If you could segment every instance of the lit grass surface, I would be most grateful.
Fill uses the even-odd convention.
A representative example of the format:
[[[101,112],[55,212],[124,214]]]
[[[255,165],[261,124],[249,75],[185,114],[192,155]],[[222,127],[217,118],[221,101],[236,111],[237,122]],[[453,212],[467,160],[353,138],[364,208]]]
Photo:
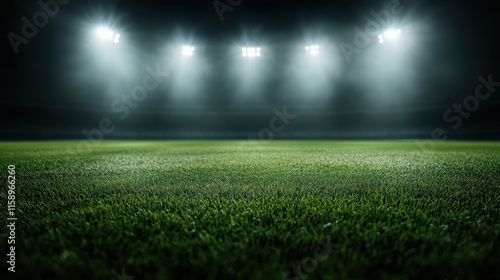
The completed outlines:
[[[126,273],[141,279],[294,279],[293,273],[284,278],[284,273],[314,254],[314,250],[324,240],[335,244],[314,270],[301,268],[298,275],[312,279],[500,279],[500,142],[446,142],[429,151],[422,151],[411,141],[338,142],[334,141],[279,141],[250,144],[234,141],[108,141],[97,145],[91,152],[76,156],[68,151],[77,142],[0,142],[1,178],[6,181],[8,164],[16,165],[18,215],[16,276],[35,279],[111,279],[125,267]],[[5,259],[7,244],[5,237],[0,245]],[[4,186],[1,199],[6,202]]]

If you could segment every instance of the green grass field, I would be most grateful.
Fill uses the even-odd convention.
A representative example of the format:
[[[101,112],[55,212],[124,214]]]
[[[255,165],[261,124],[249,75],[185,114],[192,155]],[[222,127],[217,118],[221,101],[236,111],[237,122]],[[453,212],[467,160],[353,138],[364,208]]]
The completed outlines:
[[[3,220],[6,225],[7,165],[16,165],[17,226],[16,231],[16,275],[28,279],[121,279],[122,268],[135,279],[462,279],[500,279],[500,142],[447,142],[427,151],[420,150],[413,141],[281,141],[249,143],[233,141],[108,141],[95,146],[92,151],[76,155],[67,150],[77,142],[0,142],[0,171],[4,184],[1,195]],[[6,238],[2,238],[1,253],[5,257],[8,250]],[[6,261],[2,260],[3,275],[6,270]],[[0,232],[6,237],[6,226]]]

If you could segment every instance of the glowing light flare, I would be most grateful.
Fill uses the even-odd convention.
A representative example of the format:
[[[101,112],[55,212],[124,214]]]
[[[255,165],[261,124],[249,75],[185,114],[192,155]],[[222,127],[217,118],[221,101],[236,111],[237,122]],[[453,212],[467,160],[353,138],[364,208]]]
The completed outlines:
[[[192,56],[194,54],[195,48],[194,46],[185,45],[181,47],[181,54],[184,56]]]
[[[306,46],[305,48],[308,53],[312,55],[318,55],[320,53],[320,49],[319,45],[309,45],[311,46]]]
[[[104,27],[97,27],[95,31],[96,35],[99,39],[108,41],[110,42],[119,43],[120,39],[120,34],[116,33],[112,30],[108,28]]]
[[[251,58],[260,57],[261,55],[261,48],[259,47],[243,47],[242,50],[242,56],[244,57]]]
[[[397,39],[401,34],[402,33],[400,29],[388,29],[383,33],[378,35],[379,43],[382,44],[387,40],[387,41],[391,41]]]

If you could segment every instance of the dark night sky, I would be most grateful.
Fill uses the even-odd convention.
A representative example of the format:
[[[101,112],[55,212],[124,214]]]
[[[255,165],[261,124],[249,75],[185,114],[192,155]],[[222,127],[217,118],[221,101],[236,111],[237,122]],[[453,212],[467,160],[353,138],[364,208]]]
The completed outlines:
[[[473,95],[480,75],[487,78],[491,72],[494,81],[500,81],[500,22],[498,1],[448,1],[400,0],[401,11],[393,16],[394,23],[404,31],[402,45],[378,44],[376,37],[347,63],[340,48],[343,43],[354,45],[355,27],[365,29],[372,11],[379,12],[387,8],[387,1],[278,1],[244,0],[230,12],[224,13],[224,21],[220,21],[211,1],[71,1],[60,8],[27,44],[19,44],[19,54],[15,53],[7,35],[12,32],[21,36],[24,16],[32,21],[33,14],[41,10],[37,1],[2,1],[3,63],[0,133],[0,139],[69,138],[83,138],[82,130],[96,129],[103,118],[109,118],[117,128],[105,138],[164,138],[233,137],[246,138],[269,126],[275,108],[281,111],[285,105],[289,113],[297,115],[276,138],[395,138],[429,137],[434,128],[441,127],[452,137],[500,138],[500,87],[486,99],[454,130],[455,121],[444,122],[443,114],[455,104],[462,104],[467,97]],[[111,109],[112,103],[142,83],[148,65],[154,69],[158,63],[171,74],[123,119]],[[98,24],[108,24],[123,35],[120,44],[97,49],[90,34]],[[241,58],[239,50],[246,42],[261,46],[265,55],[256,61],[250,62]],[[304,47],[308,41],[322,45],[321,59],[313,64],[304,60]],[[197,47],[195,57],[183,64],[177,56],[177,47],[189,42]]]

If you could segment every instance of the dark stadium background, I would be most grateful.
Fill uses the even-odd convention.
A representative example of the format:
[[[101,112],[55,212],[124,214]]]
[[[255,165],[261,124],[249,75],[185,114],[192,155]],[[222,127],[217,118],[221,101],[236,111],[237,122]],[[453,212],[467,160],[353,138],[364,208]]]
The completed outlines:
[[[210,1],[73,1],[61,7],[60,11],[28,44],[20,46],[20,52],[15,54],[6,35],[10,32],[20,33],[23,15],[29,18],[39,9],[37,1],[1,1],[3,35],[2,84],[0,107],[0,139],[68,139],[83,138],[82,131],[97,128],[101,119],[107,117],[113,120],[117,130],[104,137],[108,139],[123,138],[167,139],[188,138],[246,138],[254,136],[263,128],[268,127],[274,108],[281,111],[285,105],[288,112],[297,116],[282,132],[274,134],[275,138],[377,138],[429,138],[436,127],[443,128],[450,138],[500,139],[500,89],[488,99],[455,131],[443,119],[444,112],[474,93],[480,75],[486,77],[491,73],[495,81],[500,81],[499,55],[500,51],[498,1],[400,1],[405,9],[398,18],[407,25],[419,27],[403,34],[419,44],[414,51],[407,52],[399,67],[411,71],[411,85],[400,77],[387,75],[382,79],[369,79],[370,75],[378,72],[378,65],[368,64],[371,49],[378,47],[376,41],[349,63],[344,60],[332,61],[330,67],[338,70],[337,76],[327,83],[333,87],[313,92],[289,86],[293,79],[287,76],[287,67],[294,62],[291,54],[296,47],[302,47],[308,34],[328,38],[335,49],[341,42],[352,43],[355,26],[363,28],[371,11],[380,11],[384,6],[383,1],[277,1],[245,0],[231,12],[226,12],[222,23]],[[174,74],[154,91],[122,122],[110,109],[110,105],[119,94],[128,93],[144,76],[146,66],[154,66],[162,61],[162,47],[177,35],[190,38],[197,47],[196,56],[203,59],[205,68],[190,80],[189,71],[181,73],[186,84],[202,82],[193,93],[184,93],[182,88],[172,86],[178,74],[174,65],[165,65]],[[121,31],[124,38],[122,44],[129,44],[128,67],[134,71],[133,79],[124,79],[116,74],[117,66],[94,67],[95,58],[89,55],[84,35],[88,26],[101,21],[111,22]],[[234,79],[230,71],[239,65],[238,58],[231,56],[231,49],[242,43],[243,38],[265,43],[265,52],[273,53],[272,59],[265,57],[259,63],[265,73],[265,78],[254,91],[240,93],[241,80]]]

